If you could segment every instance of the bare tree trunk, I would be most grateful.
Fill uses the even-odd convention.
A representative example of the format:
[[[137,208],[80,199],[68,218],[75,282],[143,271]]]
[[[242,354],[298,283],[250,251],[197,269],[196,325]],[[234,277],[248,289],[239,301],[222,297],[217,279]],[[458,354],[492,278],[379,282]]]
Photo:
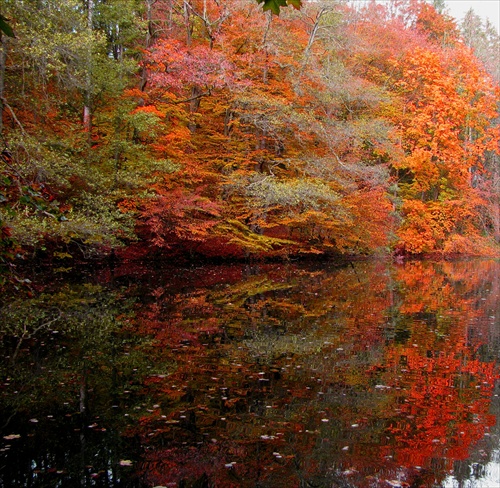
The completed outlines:
[[[192,38],[193,26],[191,22],[191,7],[188,1],[185,0],[183,4],[184,10],[184,20],[186,31],[186,46],[190,46],[192,42]]]
[[[310,51],[315,40],[317,32],[320,26],[320,22],[323,15],[327,12],[327,8],[321,8],[316,15],[309,37],[308,43],[304,51],[303,60],[303,67],[306,65],[309,57]]]
[[[272,14],[268,14],[268,18],[267,23],[262,42],[263,46],[264,53],[265,59],[262,78],[263,83],[266,84],[268,83],[268,60],[269,56],[267,46],[266,47],[267,42],[267,38],[270,30],[272,18]]]
[[[490,210],[491,217],[493,226],[494,236],[495,242],[500,243],[500,184],[500,175],[496,169],[493,174],[492,183],[492,202]]]
[[[86,82],[84,98],[83,117],[83,125],[84,129],[89,135],[89,141],[92,127],[92,108],[91,110],[92,100],[91,86],[92,80],[92,55],[91,48],[89,48],[87,63]],[[86,0],[87,12],[87,26],[90,32],[93,30],[94,0]]]
[[[197,86],[193,86],[191,90],[191,96],[189,104],[189,108],[191,119],[188,124],[189,129],[193,134],[196,130],[197,124],[193,114],[198,111],[201,103],[201,98],[203,94],[202,90]]]
[[[224,120],[224,136],[229,137],[232,131],[232,127],[233,117],[234,115],[232,109],[227,107]]]
[[[7,47],[7,42],[5,38],[0,33],[0,139],[3,135],[3,117],[4,105],[3,101],[5,96],[5,71],[6,67]]]
[[[148,49],[153,43],[155,36],[153,21],[153,6],[157,0],[146,0],[146,15],[147,29],[145,41],[145,49]],[[141,76],[140,90],[144,91],[148,81],[147,74],[147,70],[144,66],[142,69]]]

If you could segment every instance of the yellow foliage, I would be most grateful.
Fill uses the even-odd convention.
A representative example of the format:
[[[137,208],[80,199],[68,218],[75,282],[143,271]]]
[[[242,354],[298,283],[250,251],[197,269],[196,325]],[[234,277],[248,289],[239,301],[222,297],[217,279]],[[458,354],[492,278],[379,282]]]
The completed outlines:
[[[235,219],[227,219],[226,221],[216,226],[214,232],[225,237],[229,237],[229,243],[235,244],[252,253],[265,252],[276,250],[284,246],[296,244],[292,241],[270,237],[253,232],[249,227]]]

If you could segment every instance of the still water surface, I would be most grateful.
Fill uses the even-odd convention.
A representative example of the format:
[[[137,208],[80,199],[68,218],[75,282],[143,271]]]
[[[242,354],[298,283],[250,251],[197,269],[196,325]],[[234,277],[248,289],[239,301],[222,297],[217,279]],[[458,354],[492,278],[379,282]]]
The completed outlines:
[[[123,267],[112,269],[54,269],[32,276],[33,297],[3,298],[0,321],[0,486],[5,487],[385,487],[473,487],[494,488],[500,486],[500,379],[500,264],[492,261],[410,262],[398,265],[377,262],[211,266],[185,268],[163,267]]]

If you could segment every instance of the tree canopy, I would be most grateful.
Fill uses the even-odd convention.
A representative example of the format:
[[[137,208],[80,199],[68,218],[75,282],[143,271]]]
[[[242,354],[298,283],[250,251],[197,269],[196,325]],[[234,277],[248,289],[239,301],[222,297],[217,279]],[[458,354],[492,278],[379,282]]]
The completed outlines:
[[[0,73],[1,197],[2,259],[6,266],[20,256],[61,260],[110,254],[138,257],[145,255],[233,258],[390,253],[403,254],[497,254],[500,230],[498,75],[496,57],[499,38],[471,13],[460,27],[438,5],[407,0],[354,6],[341,2],[169,0],[49,1],[29,2],[6,2],[2,12],[17,36],[1,38]]]

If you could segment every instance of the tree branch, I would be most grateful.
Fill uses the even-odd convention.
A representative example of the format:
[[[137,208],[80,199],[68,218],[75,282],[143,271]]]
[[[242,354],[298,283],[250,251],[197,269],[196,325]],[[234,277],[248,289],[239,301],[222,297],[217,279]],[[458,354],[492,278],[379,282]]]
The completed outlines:
[[[27,134],[23,126],[20,122],[12,108],[8,103],[5,97],[3,95],[0,99],[5,107],[9,110],[10,113],[14,120],[21,130],[22,134],[26,136]]]
[[[165,102],[163,103],[174,105],[190,102],[195,100],[200,99],[205,96],[207,96],[211,94],[211,90],[209,90],[205,92],[195,96],[185,99],[175,101]]]

